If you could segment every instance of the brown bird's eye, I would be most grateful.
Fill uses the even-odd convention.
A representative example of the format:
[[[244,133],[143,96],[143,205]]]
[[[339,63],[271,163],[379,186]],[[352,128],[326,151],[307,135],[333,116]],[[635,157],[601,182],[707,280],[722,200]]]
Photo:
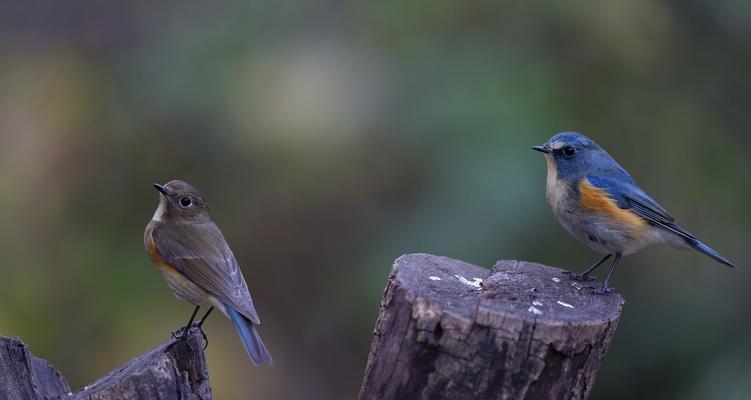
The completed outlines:
[[[570,146],[566,146],[563,151],[566,156],[569,157],[573,156],[576,151],[574,147]]]
[[[190,207],[192,204],[192,200],[188,197],[184,197],[180,199],[180,205],[185,208]]]

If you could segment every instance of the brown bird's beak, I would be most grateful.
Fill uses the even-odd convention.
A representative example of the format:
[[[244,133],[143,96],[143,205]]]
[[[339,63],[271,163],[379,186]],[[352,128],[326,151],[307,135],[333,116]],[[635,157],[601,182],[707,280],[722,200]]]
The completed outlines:
[[[156,189],[158,191],[163,195],[167,196],[167,191],[164,185],[161,185],[157,183],[154,183],[153,185]]]
[[[547,154],[551,153],[552,151],[549,146],[545,145],[541,146],[532,146],[531,149]]]

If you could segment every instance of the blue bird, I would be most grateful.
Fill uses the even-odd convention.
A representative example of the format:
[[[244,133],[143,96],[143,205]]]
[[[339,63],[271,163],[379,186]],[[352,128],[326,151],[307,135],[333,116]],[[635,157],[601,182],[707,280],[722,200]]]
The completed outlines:
[[[572,235],[592,250],[606,255],[576,278],[586,280],[596,268],[610,258],[615,257],[610,270],[603,284],[594,292],[600,294],[612,291],[608,284],[622,256],[632,254],[651,244],[663,244],[682,249],[692,248],[727,266],[736,268],[731,262],[703,243],[677,223],[671,215],[636,184],[632,178],[610,155],[591,139],[577,132],[563,132],[554,136],[541,146],[533,146],[532,149],[544,153],[547,163],[547,177],[546,194],[554,214],[562,226]]]

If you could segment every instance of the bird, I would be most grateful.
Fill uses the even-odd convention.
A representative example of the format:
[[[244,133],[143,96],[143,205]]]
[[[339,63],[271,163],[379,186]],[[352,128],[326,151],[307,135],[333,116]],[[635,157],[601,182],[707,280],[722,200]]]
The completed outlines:
[[[564,229],[590,249],[605,255],[581,274],[573,274],[574,278],[581,280],[593,279],[588,276],[599,266],[612,257],[614,258],[611,268],[604,282],[594,291],[599,295],[613,290],[608,285],[622,257],[636,252],[652,244],[661,244],[681,249],[694,249],[731,268],[735,268],[734,264],[702,242],[676,222],[668,212],[638,186],[628,172],[594,141],[583,134],[568,131],[556,134],[543,145],[530,147],[544,154],[547,164],[546,196],[555,216]]]
[[[196,306],[180,338],[185,339],[201,306],[209,307],[203,318],[195,324],[199,329],[215,307],[233,322],[249,358],[254,365],[272,365],[272,357],[258,334],[259,317],[253,303],[249,289],[237,261],[218,226],[212,221],[206,200],[194,186],[179,180],[173,180],[165,184],[152,184],[159,193],[158,206],[144,233],[144,242],[148,256],[161,273],[176,297]]]

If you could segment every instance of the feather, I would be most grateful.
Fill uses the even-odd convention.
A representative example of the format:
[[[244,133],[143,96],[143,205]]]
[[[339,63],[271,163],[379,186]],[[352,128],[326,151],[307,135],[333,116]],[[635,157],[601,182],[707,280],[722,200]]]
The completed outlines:
[[[192,282],[230,307],[235,309],[255,324],[260,324],[260,320],[253,305],[249,290],[236,260],[218,227],[212,222],[196,224],[162,224],[153,230],[153,239],[161,257],[170,265]]]
[[[226,306],[227,312],[230,318],[233,322],[246,350],[246,352],[250,359],[255,365],[259,365],[263,364],[272,365],[272,357],[258,334],[254,324],[243,315],[240,314],[231,307]]]
[[[613,199],[620,208],[629,210],[654,226],[667,230],[683,238],[688,245],[712,258],[716,261],[730,267],[735,268],[733,264],[715,251],[701,242],[693,235],[676,223],[674,218],[661,206],[634,183],[630,182],[621,182],[616,180],[593,176],[585,178],[594,186],[603,190]]]

